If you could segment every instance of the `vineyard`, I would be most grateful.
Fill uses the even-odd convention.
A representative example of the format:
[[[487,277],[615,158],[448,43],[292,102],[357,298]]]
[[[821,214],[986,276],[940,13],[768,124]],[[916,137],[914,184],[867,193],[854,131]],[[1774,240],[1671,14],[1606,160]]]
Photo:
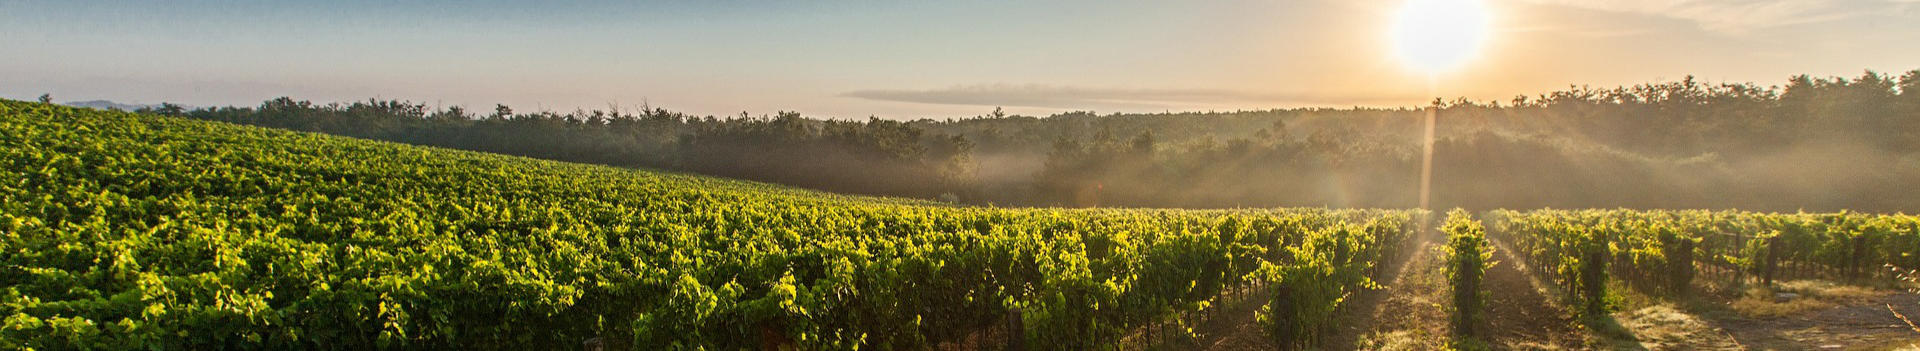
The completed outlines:
[[[1621,280],[1634,289],[1662,296],[1683,296],[1750,285],[1772,285],[1776,280],[1811,279],[1868,284],[1894,282],[1898,272],[1920,268],[1920,216],[1843,213],[1813,214],[1769,214],[1729,211],[1540,210],[1527,212],[1497,211],[1492,214],[1494,233],[1514,245],[1523,257],[1562,288],[1567,300],[1576,302],[1583,314],[1604,313],[1609,279]]]
[[[564,163],[153,116],[0,100],[0,287],[0,349],[401,348],[520,349],[583,344],[720,349],[982,348],[983,330],[1012,330],[995,344],[1031,349],[1085,349],[1107,344],[1141,326],[1180,322],[1235,287],[1263,286],[1260,317],[1279,343],[1309,345],[1327,330],[1344,296],[1373,284],[1374,266],[1414,229],[1418,212],[1302,209],[1256,210],[1081,210],[960,207],[905,199],[854,197],[670,173]]]
[[[710,349],[1141,349],[1193,340],[1231,306],[1247,306],[1264,344],[1286,348],[1344,348],[1326,344],[1357,309],[1355,296],[1374,292],[1396,274],[1383,268],[1410,259],[1400,247],[1435,248],[1434,263],[1412,266],[1445,274],[1429,290],[1446,292],[1445,325],[1454,341],[1500,339],[1503,309],[1512,309],[1513,280],[1523,266],[1570,315],[1601,319],[1617,310],[1618,288],[1674,300],[1807,279],[1886,287],[1920,266],[1920,217],[1907,215],[1603,210],[1455,211],[1425,229],[1426,212],[1414,210],[1257,209],[1227,210],[1077,209],[972,207],[909,199],[850,196],[676,173],[566,163],[165,117],[0,100],[0,319],[0,349],[346,349],[391,348],[525,349],[539,347]],[[1427,229],[1446,233],[1442,244],[1415,233]],[[1453,347],[1486,347],[1477,341]]]

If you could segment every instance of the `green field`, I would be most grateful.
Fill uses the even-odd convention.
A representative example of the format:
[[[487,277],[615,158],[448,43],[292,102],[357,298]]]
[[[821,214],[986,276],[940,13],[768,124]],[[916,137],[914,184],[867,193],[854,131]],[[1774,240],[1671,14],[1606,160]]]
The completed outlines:
[[[1007,319],[1018,319],[1023,332],[1003,339],[1041,349],[1079,349],[1107,343],[1132,329],[1204,309],[1225,290],[1263,280],[1276,296],[1263,314],[1276,334],[1310,338],[1326,330],[1340,297],[1367,284],[1374,264],[1411,231],[1414,212],[1304,209],[1178,210],[1016,209],[961,207],[905,199],[854,197],[689,175],[564,163],[155,116],[0,100],[0,287],[0,347],[45,349],[362,348],[366,347],[516,349],[599,340],[611,345],[702,346],[711,349],[794,347],[802,349],[917,348],[958,341]]]
[[[1881,290],[1806,290],[1806,286],[1900,287],[1920,265],[1920,217],[1900,214],[1597,210],[1453,211],[1442,225],[1418,210],[1292,209],[1189,210],[972,207],[910,199],[851,196],[685,174],[558,162],[168,117],[0,100],[0,349],[573,349],[587,343],[635,349],[1110,349],[1215,348],[1257,334],[1254,348],[1479,347],[1646,345],[1632,310],[1674,305],[1704,319],[1736,312],[1788,315],[1816,307],[1903,298]],[[1806,344],[1768,340],[1781,330],[1730,328],[1697,332],[1788,348]],[[1445,319],[1376,309],[1399,298]],[[1832,295],[1789,304],[1773,302],[1774,290]],[[1419,235],[1424,222],[1450,237]],[[1712,347],[1712,341],[1677,346]]]

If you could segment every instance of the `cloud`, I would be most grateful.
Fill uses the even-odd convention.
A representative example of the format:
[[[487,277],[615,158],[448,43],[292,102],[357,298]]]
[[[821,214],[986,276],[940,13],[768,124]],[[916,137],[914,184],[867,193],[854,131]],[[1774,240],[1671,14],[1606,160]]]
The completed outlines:
[[[1556,32],[1579,37],[1599,39],[1629,37],[1646,35],[1656,33],[1653,29],[1638,27],[1629,27],[1623,28],[1615,27],[1593,28],[1563,25],[1550,25],[1546,26],[1517,27],[1506,29],[1506,32],[1515,33]]]
[[[1521,0],[1532,3],[1556,5],[1601,11],[1649,15],[1689,21],[1708,31],[1732,35],[1742,35],[1756,30],[1791,25],[1826,22],[1896,10],[1904,3],[1917,0],[1862,1],[1858,0]]]
[[[1098,107],[1131,109],[1231,105],[1235,104],[1246,105],[1304,104],[1331,105],[1421,101],[1418,96],[1345,96],[1329,94],[1280,94],[1211,89],[1148,89],[1094,88],[1029,84],[1023,85],[1001,84],[955,86],[941,89],[913,90],[901,90],[887,89],[850,91],[839,96],[884,101],[936,104],[991,106],[1011,106],[1074,109]]]

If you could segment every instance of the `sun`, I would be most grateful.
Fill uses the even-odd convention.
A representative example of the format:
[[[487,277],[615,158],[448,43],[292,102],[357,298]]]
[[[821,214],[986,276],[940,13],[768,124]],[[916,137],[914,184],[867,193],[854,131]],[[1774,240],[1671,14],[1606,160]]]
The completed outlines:
[[[1457,69],[1475,57],[1488,39],[1491,15],[1485,3],[1480,0],[1408,0],[1394,15],[1391,32],[1395,53],[1402,62],[1411,68],[1430,75],[1435,75]]]

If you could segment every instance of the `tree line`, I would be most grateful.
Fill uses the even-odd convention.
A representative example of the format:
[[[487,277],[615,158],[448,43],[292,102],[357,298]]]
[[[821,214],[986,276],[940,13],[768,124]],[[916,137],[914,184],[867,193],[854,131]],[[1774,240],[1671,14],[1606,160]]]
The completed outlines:
[[[788,111],[769,116],[696,116],[660,109],[519,113],[501,104],[488,114],[400,101],[320,104],[280,97],[255,106],[184,109],[170,104],[144,112],[567,161],[665,169],[772,182],[839,192],[941,199],[974,204],[1040,206],[1267,207],[1271,206],[1416,207],[1422,108],[1302,108],[1247,111],[1130,114],[1064,113],[1038,117],[993,113],[959,119],[896,121],[873,118],[863,121],[812,118]],[[1894,190],[1920,185],[1920,69],[1896,76],[1869,71],[1855,78],[1796,76],[1777,86],[1683,80],[1604,89],[1581,86],[1503,101],[1434,100],[1440,118],[1434,175],[1435,206],[1479,209],[1556,207],[1709,208],[1920,211],[1920,201]]]
[[[489,113],[475,113],[458,106],[435,110],[418,103],[390,100],[320,104],[283,97],[264,102],[258,107],[225,107],[185,110],[169,104],[146,112],[208,120],[574,162],[674,170],[785,184],[831,191],[927,198],[956,198],[955,192],[964,191],[971,143],[963,137],[930,133],[902,122],[878,119],[858,121],[808,119],[789,111],[770,116],[701,117],[655,108],[626,113],[616,109],[557,113],[548,111],[521,113],[499,104]]]

